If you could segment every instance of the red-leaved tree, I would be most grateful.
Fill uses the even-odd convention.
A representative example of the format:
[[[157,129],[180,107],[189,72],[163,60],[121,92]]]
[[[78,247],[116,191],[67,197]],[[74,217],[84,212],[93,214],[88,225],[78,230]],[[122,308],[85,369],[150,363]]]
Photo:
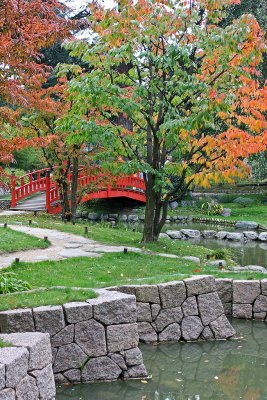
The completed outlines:
[[[12,155],[13,151],[29,145],[26,140],[20,137],[4,137],[3,126],[4,122],[13,122],[16,117],[16,111],[18,104],[27,107],[28,95],[27,82],[34,79],[38,80],[41,76],[46,77],[50,70],[44,65],[43,66],[40,50],[51,45],[56,41],[64,38],[69,35],[70,23],[62,16],[63,6],[55,0],[35,0],[31,1],[25,0],[2,0],[0,7],[0,122],[2,126],[0,130],[0,165],[12,161]]]

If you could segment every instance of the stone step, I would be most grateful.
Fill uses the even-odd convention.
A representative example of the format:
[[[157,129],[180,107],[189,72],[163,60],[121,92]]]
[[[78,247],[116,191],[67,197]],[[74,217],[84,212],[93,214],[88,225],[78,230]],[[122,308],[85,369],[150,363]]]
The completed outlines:
[[[21,203],[17,204],[16,208],[17,207],[36,207],[45,206],[46,204],[46,202],[36,202],[34,203]]]
[[[23,200],[19,202],[16,206],[11,208],[11,210],[22,211],[42,211],[46,209],[46,194],[44,193],[40,193],[42,194],[37,194],[37,195],[28,199]]]
[[[45,209],[45,207],[17,207],[13,208],[10,208],[11,211],[44,211]]]

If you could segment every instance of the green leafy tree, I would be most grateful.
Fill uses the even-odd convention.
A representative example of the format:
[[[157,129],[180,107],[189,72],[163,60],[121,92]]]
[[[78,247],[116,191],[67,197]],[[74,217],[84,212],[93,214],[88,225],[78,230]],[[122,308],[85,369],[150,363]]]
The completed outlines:
[[[102,151],[97,156],[103,166],[116,173],[130,173],[140,171],[144,173],[147,197],[143,238],[144,242],[157,240],[166,219],[169,202],[182,196],[193,182],[204,186],[224,180],[230,182],[245,175],[248,171],[244,158],[266,148],[267,137],[265,116],[267,90],[256,81],[257,67],[261,60],[264,49],[264,42],[258,22],[252,16],[243,16],[224,28],[218,25],[224,14],[224,8],[237,1],[201,0],[193,8],[184,7],[184,1],[160,1],[156,3],[146,0],[140,0],[134,3],[128,0],[120,2],[120,10],[107,10],[102,6],[95,3],[91,5],[90,25],[95,38],[91,44],[84,41],[71,42],[68,46],[72,55],[92,65],[91,72],[76,69],[77,76],[69,85],[69,99],[72,105],[68,115],[58,122],[65,132],[75,132],[69,139],[74,142],[82,139],[96,145],[101,143]],[[69,70],[63,65],[62,74]],[[117,162],[122,158],[124,162]]]

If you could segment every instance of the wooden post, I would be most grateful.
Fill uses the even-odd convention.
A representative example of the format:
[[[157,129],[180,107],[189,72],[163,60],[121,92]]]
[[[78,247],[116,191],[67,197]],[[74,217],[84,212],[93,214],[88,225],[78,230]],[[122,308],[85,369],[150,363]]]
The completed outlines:
[[[15,207],[17,205],[16,198],[16,182],[15,171],[12,171],[11,182],[11,207]]]
[[[51,183],[50,174],[50,170],[46,170],[46,209],[48,213],[50,210],[50,195]]]

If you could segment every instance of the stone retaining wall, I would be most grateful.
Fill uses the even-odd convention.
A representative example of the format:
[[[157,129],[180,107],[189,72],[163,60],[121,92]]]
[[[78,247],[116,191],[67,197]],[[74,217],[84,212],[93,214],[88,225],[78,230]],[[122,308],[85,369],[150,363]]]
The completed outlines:
[[[116,289],[122,292],[132,294],[136,296],[137,304],[137,317],[139,337],[142,342],[164,342],[184,340],[184,341],[201,340],[227,339],[234,335],[235,332],[226,317],[222,303],[216,291],[215,279],[211,276],[198,276],[188,279],[156,285],[123,286]]]
[[[244,280],[222,279],[216,279],[216,285],[217,291],[222,301],[224,308],[226,314],[235,317],[233,318],[267,320],[267,279],[257,280]]]
[[[134,223],[144,222],[145,216],[134,213],[127,214],[121,213],[112,213],[106,214],[108,213],[89,212],[85,210],[83,211],[77,211],[76,218],[79,219],[87,220],[90,222],[95,222],[104,221],[116,224],[118,222],[123,223],[127,223],[136,224]],[[166,219],[166,224],[173,223],[186,223],[194,221],[192,216],[170,216],[168,215]]]
[[[90,212],[85,210],[80,212],[78,209],[76,216],[77,219],[89,220],[87,221],[91,222],[95,222],[104,221],[111,223],[111,225],[118,223],[132,223],[130,224],[140,223],[144,222],[145,216],[133,212],[129,214],[121,213],[108,213]],[[195,217],[190,215],[189,216],[181,215],[167,215],[165,223],[168,224],[183,224],[195,222],[204,224],[227,225],[231,226],[235,225],[235,221],[224,220],[216,218]],[[190,207],[193,206],[189,204],[186,206]]]
[[[57,383],[77,382],[88,382],[100,380],[115,380],[121,377],[125,379],[132,378],[140,378],[148,375],[144,365],[141,352],[138,348],[139,339],[136,318],[136,300],[134,296],[121,293],[99,290],[99,297],[85,302],[68,303],[61,306],[52,306],[38,307],[31,309],[11,310],[0,313],[0,332],[31,332],[35,331],[50,333],[53,357],[53,369]]]
[[[232,337],[235,332],[224,314],[228,314],[238,318],[252,318],[265,319],[267,312],[267,279],[262,281],[234,281],[230,279],[216,279],[212,276],[197,276],[186,280],[153,285],[132,285],[98,290],[98,298],[82,302],[68,303],[61,306],[49,306],[0,312],[0,332],[8,333],[15,341],[17,333],[12,337],[13,332],[43,332],[50,334],[54,375],[57,383],[70,383],[136,378],[141,378],[148,375],[138,346],[139,340],[145,342],[160,342],[225,339]],[[43,366],[31,368],[42,370]],[[13,343],[17,345],[24,344],[21,342]]]
[[[147,377],[147,372],[138,346],[139,340],[145,342],[162,342],[225,339],[232,337],[235,332],[225,315],[231,315],[236,318],[267,320],[267,279],[252,281],[239,281],[231,279],[215,279],[211,276],[197,276],[186,280],[153,285],[132,285],[98,290],[98,298],[82,302],[68,303],[61,306],[50,306],[0,312],[0,337],[13,346],[0,349],[0,398],[4,400],[32,399],[53,400],[55,396],[55,388],[53,372],[57,383],[70,383],[104,381]]]
[[[156,285],[128,286],[98,290],[99,297],[85,302],[68,303],[61,306],[49,306],[0,312],[0,329],[1,333],[24,332],[45,332],[50,334],[53,358],[53,369],[57,383],[74,382],[88,382],[100,380],[109,380],[147,377],[147,372],[143,362],[142,355],[138,347],[139,340],[146,342],[163,342],[183,340],[188,341],[194,340],[225,339],[233,336],[235,332],[225,316],[221,300],[216,292],[214,276],[199,276],[181,281]]]
[[[49,335],[44,333],[23,333],[1,334],[0,338],[9,343],[11,347],[0,348],[0,400],[51,400],[55,399],[56,392],[54,378],[52,368],[52,356]]]

